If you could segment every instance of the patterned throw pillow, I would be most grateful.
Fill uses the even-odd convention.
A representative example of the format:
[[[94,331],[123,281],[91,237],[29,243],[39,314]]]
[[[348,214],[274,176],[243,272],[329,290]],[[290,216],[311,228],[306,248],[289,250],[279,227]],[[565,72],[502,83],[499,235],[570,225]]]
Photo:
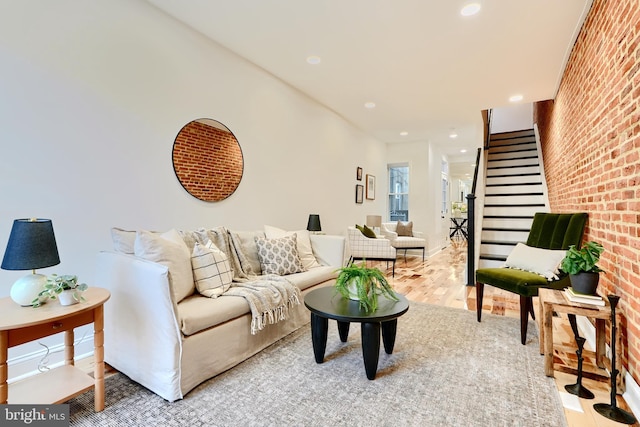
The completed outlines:
[[[195,243],[191,258],[194,279],[196,287],[199,293],[210,298],[216,298],[228,290],[232,283],[233,275],[228,259],[224,252],[221,251],[209,240],[206,245]]]
[[[400,236],[404,236],[411,237],[413,236],[412,229],[413,225],[412,221],[406,222],[398,221],[396,228],[396,233]]]
[[[258,254],[263,274],[267,274],[286,275],[304,271],[297,249],[296,235],[292,234],[281,238],[269,239],[261,237],[256,237],[255,239],[258,250]]]

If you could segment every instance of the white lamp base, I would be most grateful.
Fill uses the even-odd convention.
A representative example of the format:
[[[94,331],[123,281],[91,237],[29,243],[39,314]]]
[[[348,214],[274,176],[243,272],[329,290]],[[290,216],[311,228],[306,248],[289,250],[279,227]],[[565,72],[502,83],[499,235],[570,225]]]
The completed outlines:
[[[41,274],[30,274],[17,280],[13,285],[10,291],[10,295],[14,302],[22,306],[31,306],[33,300],[37,298],[39,293],[43,290],[47,280],[46,276]]]

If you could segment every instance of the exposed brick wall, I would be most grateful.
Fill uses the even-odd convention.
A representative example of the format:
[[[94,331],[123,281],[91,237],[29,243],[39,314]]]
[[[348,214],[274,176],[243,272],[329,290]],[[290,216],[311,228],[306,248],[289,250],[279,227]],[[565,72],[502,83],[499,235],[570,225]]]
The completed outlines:
[[[179,180],[183,187],[196,198],[206,201],[219,201],[225,199],[233,193],[239,184],[243,174],[243,159],[240,147],[233,134],[202,123],[193,121],[186,125],[179,133],[174,143],[173,152],[173,159],[174,169]]]
[[[614,293],[621,297],[620,306],[624,314],[621,328],[624,350],[624,364],[637,382],[640,383],[640,99],[640,3],[636,0],[595,0],[571,54],[555,100],[538,103],[534,108],[534,119],[539,127],[552,212],[585,211],[590,214],[585,239],[600,241],[606,248],[600,263],[606,274],[601,275],[599,291],[602,295]]]

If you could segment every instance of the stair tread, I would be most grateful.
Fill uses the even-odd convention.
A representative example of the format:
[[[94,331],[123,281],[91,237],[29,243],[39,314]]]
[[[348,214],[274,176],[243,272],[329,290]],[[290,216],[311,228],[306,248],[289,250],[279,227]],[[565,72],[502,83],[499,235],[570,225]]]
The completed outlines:
[[[533,219],[534,217],[535,216],[509,215],[486,215],[482,218],[489,219]]]
[[[482,230],[485,231],[499,231],[520,232],[528,232],[531,230],[528,228],[523,228],[503,227],[483,227]]]
[[[481,240],[481,244],[492,245],[496,245],[513,246],[518,245],[516,244],[520,242],[512,241],[507,241],[499,240],[501,241],[495,240]]]
[[[491,260],[502,261],[506,261],[507,257],[505,256],[490,254],[482,254],[482,252],[479,256],[480,259]]]
[[[515,177],[522,176],[539,176],[542,174],[539,172],[535,172],[531,173],[525,173],[511,174],[495,175],[487,176],[486,179],[497,178]]]
[[[508,161],[517,160],[533,159],[537,159],[539,157],[536,155],[534,156],[528,156],[518,157],[506,158],[494,159],[488,158],[488,162]]]
[[[486,184],[486,187],[504,187],[519,186],[538,185],[542,185],[542,182],[525,182],[521,183],[512,183],[492,184]]]

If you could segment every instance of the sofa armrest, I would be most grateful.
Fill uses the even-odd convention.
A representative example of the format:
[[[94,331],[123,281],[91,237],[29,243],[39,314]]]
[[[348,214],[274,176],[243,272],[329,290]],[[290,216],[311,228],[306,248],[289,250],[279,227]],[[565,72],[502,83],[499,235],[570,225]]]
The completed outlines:
[[[96,282],[111,292],[110,304],[105,304],[104,324],[105,336],[105,361],[126,375],[168,400],[172,401],[182,398],[180,386],[180,363],[182,348],[182,337],[176,315],[176,310],[169,284],[169,272],[166,266],[129,255],[115,252],[100,252],[97,257]]]
[[[336,235],[328,235],[310,234],[310,239],[313,252],[314,255],[320,264],[339,268],[344,265],[346,260],[345,255],[345,237]]]

